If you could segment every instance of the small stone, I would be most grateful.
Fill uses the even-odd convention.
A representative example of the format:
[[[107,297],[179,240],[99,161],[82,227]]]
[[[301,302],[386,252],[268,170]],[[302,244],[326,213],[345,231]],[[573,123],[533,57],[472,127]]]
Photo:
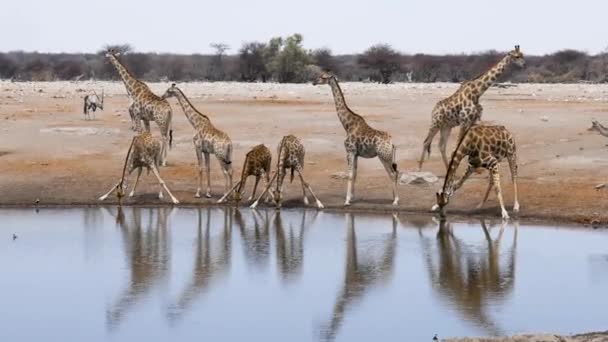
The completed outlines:
[[[544,122],[548,122],[549,120],[548,116],[543,116],[539,119]]]
[[[330,177],[334,179],[348,179],[349,176],[348,173],[347,173],[343,171],[339,171],[331,175]]]
[[[407,172],[401,174],[399,182],[401,184],[419,184],[434,183],[438,181],[438,177],[430,172]]]

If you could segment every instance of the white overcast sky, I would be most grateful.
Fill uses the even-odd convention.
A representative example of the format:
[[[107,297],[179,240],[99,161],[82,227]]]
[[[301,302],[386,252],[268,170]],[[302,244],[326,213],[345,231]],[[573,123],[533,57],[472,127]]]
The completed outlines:
[[[291,34],[297,32],[303,34],[305,48],[330,47],[336,54],[361,52],[372,44],[385,42],[405,53],[467,53],[494,49],[504,51],[519,43],[526,54],[544,54],[571,47],[594,54],[608,47],[608,1],[604,0],[431,0],[419,1],[397,0],[305,0],[299,1],[277,0],[150,0],[146,1],[118,0],[4,0],[1,5],[0,20],[0,51],[18,50],[48,52],[95,52],[107,43],[130,43],[139,52],[209,53],[211,42],[224,42],[231,45],[233,54],[244,41],[265,41],[274,36]]]

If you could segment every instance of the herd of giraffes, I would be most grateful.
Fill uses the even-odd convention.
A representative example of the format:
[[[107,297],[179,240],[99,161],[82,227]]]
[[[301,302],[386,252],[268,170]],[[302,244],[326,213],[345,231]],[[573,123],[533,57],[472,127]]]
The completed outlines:
[[[127,154],[121,178],[100,200],[106,199],[115,190],[120,201],[127,187],[124,179],[137,169],[138,173],[129,196],[134,196],[137,184],[144,168],[154,173],[160,184],[159,199],[165,190],[175,205],[179,203],[160,176],[158,168],[166,165],[168,151],[172,143],[172,109],[167,99],[175,96],[195,132],[193,141],[198,161],[198,183],[195,197],[200,197],[203,185],[203,169],[206,174],[206,186],[205,197],[211,198],[210,155],[215,155],[221,166],[225,179],[225,193],[217,202],[222,203],[232,195],[232,199],[239,202],[248,176],[255,176],[255,183],[249,201],[255,200],[250,206],[254,209],[265,195],[267,203],[272,200],[277,207],[281,207],[283,182],[289,168],[292,181],[296,172],[301,182],[304,203],[308,205],[307,191],[312,195],[318,208],[324,207],[302,175],[306,148],[296,136],[290,135],[283,137],[277,149],[277,164],[274,176],[270,180],[272,153],[263,143],[254,147],[246,155],[240,180],[233,186],[232,155],[233,149],[230,137],[212,124],[210,118],[196,109],[181,90],[173,83],[162,96],[155,95],[145,83],[135,78],[118,59],[119,53],[109,49],[105,56],[113,65],[121,77],[130,100],[128,110],[132,120],[132,129],[138,132],[132,141]],[[471,80],[464,82],[454,94],[438,102],[432,112],[432,122],[423,146],[419,164],[421,170],[425,157],[429,157],[434,136],[440,132],[439,149],[447,171],[442,190],[436,194],[437,203],[431,208],[443,216],[450,198],[477,169],[484,168],[490,172],[488,188],[479,207],[485,203],[490,192],[494,188],[500,204],[503,219],[509,218],[502,196],[498,166],[504,159],[508,161],[514,186],[514,213],[519,211],[517,191],[517,160],[516,145],[512,135],[504,126],[478,125],[483,109],[479,102],[480,97],[506,70],[509,65],[526,66],[521,47],[517,46],[486,72]],[[398,188],[399,174],[396,162],[396,148],[389,133],[372,128],[361,115],[357,114],[348,107],[336,76],[329,71],[324,71],[312,85],[328,84],[332,91],[338,117],[346,133],[344,144],[348,166],[348,182],[344,206],[350,205],[354,197],[358,158],[379,158],[385,169],[391,182],[394,207],[399,204]],[[452,128],[460,126],[458,144],[449,160],[446,154],[446,147]],[[456,172],[463,157],[468,157],[468,168],[462,177],[456,181]],[[156,122],[160,129],[161,137],[153,136],[150,131],[150,121]],[[257,187],[261,178],[266,185],[261,195],[255,198]]]

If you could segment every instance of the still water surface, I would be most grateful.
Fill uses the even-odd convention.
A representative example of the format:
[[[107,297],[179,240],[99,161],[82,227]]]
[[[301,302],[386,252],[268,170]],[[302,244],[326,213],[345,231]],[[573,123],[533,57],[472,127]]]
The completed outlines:
[[[3,222],[0,232],[0,305],[0,341],[134,341],[203,340],[214,341],[430,341],[435,333],[440,337],[509,334],[534,331],[564,333],[607,329],[608,285],[608,231],[548,227],[476,221],[436,223],[427,218],[321,213],[314,211],[262,211],[215,209],[128,208],[121,212],[114,208],[61,210],[0,210]]]

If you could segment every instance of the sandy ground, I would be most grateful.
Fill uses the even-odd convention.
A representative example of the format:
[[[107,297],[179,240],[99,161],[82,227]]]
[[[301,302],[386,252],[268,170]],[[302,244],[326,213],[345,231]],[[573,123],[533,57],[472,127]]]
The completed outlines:
[[[83,205],[98,204],[97,200],[120,176],[125,155],[132,136],[125,89],[121,83],[89,82],[14,83],[0,81],[0,205],[32,205],[37,198],[41,205]],[[584,222],[608,222],[608,190],[596,191],[593,186],[608,180],[608,138],[587,131],[592,117],[608,123],[608,85],[560,85],[526,84],[506,89],[491,88],[482,98],[484,122],[506,125],[515,136],[519,151],[521,217]],[[292,133],[301,138],[307,150],[305,176],[328,208],[340,209],[344,200],[346,180],[331,176],[347,170],[343,142],[345,133],[337,118],[329,86],[226,83],[186,83],[179,85],[201,111],[208,114],[216,126],[230,134],[234,144],[235,180],[239,177],[244,154],[255,144],[264,143],[274,152],[281,136]],[[457,84],[404,84],[382,85],[345,82],[342,87],[351,108],[364,116],[371,126],[390,132],[398,149],[398,164],[400,171],[413,171],[429,126],[431,110],[437,101],[455,91]],[[224,184],[217,160],[212,160],[213,199],[195,199],[196,181],[195,156],[191,139],[194,133],[177,102],[171,99],[174,115],[174,146],[169,155],[169,165],[160,173],[183,204],[212,204],[221,196]],[[385,172],[377,159],[360,159],[354,210],[392,210],[390,187]],[[481,212],[474,210],[487,183],[486,173],[471,178],[453,198],[449,210],[454,214],[499,215],[499,207],[494,195]],[[441,185],[441,179],[436,184],[400,185],[401,211],[427,212],[434,202],[434,193]],[[106,91],[105,108],[93,121],[84,121],[82,113],[83,96],[92,89]],[[135,198],[127,200],[127,204],[158,204],[156,179],[151,175],[143,178]],[[423,168],[442,177],[445,173],[437,147],[437,135],[431,157]],[[294,183],[286,188],[287,206],[301,206],[300,186]],[[504,193],[510,211],[512,204],[512,187],[505,161],[502,167]],[[162,94],[169,84],[158,83],[149,85],[158,94]],[[455,145],[456,129],[449,144],[450,151]],[[153,133],[159,129],[153,124]]]
[[[604,342],[608,341],[608,332],[593,332],[595,333],[590,333],[568,336],[562,336],[550,334],[538,334],[522,335],[510,337],[480,338],[445,339],[441,341],[450,342]]]

